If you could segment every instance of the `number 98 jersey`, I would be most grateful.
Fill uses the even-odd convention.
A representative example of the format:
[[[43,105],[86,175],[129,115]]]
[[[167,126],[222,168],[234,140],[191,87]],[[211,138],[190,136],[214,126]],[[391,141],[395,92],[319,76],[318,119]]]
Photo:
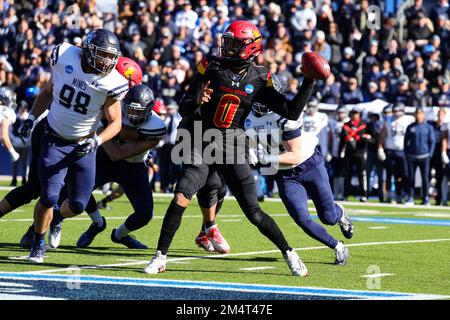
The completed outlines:
[[[51,128],[59,135],[63,138],[69,140],[77,140],[89,135],[98,128],[101,116],[102,108],[108,96],[117,100],[122,100],[128,90],[128,81],[114,68],[109,74],[105,75],[89,73],[85,73],[82,68],[82,49],[67,43],[61,43],[53,49],[51,56],[51,60],[53,84],[53,97],[50,110],[48,116],[48,122]]]

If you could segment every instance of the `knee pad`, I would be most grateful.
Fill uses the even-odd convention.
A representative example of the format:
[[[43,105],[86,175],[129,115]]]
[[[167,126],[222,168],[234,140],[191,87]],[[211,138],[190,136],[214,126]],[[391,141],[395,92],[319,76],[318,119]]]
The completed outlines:
[[[59,197],[56,193],[56,195],[41,195],[39,200],[42,205],[47,208],[49,208],[53,207],[57,204],[58,198]]]
[[[328,206],[324,208],[318,209],[318,214],[319,219],[323,224],[332,226],[336,224],[338,221],[338,214],[337,209],[338,211],[338,207],[335,203],[332,207]]]
[[[82,202],[78,200],[74,200],[70,201],[69,199],[69,207],[72,212],[77,215],[82,213],[84,210],[86,205]]]
[[[247,217],[251,223],[255,225],[259,225],[263,220],[264,215],[267,215],[259,208],[251,208],[253,209],[249,209],[246,213],[245,211]]]
[[[219,189],[217,194],[218,202],[223,201],[223,200],[225,197],[227,193],[227,188],[225,184]]]
[[[210,208],[215,205],[218,201],[217,192],[217,190],[205,190],[201,189],[197,194],[197,198],[199,206],[203,208]]]

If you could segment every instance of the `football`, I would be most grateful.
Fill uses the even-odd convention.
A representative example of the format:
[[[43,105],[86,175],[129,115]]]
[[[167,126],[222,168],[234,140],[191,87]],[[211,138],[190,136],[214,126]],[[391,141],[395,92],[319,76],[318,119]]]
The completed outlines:
[[[319,80],[323,80],[327,79],[330,75],[331,71],[329,63],[317,52],[305,52],[302,57],[302,65],[301,69],[305,77]]]

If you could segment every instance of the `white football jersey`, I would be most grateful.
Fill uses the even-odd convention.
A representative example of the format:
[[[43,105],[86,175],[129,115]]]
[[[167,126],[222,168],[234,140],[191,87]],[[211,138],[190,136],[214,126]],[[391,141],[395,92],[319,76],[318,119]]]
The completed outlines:
[[[404,115],[398,118],[387,121],[385,124],[387,130],[387,134],[385,144],[385,149],[392,150],[404,150],[404,139],[406,132],[408,126],[415,121],[414,117],[408,115]]]
[[[48,122],[51,128],[59,135],[65,139],[70,140],[76,140],[87,136],[94,132],[98,128],[102,113],[102,109],[107,97],[111,97],[117,100],[121,100],[128,90],[128,81],[115,69],[106,75],[100,75],[83,72],[81,65],[82,57],[82,49],[67,43],[62,43],[54,48],[51,57],[53,84],[53,98],[50,110],[48,116]]]
[[[341,132],[343,127],[346,122],[350,120],[351,119],[347,118],[343,120],[345,121],[339,121],[335,120],[331,121],[329,126],[332,134],[332,139],[331,154],[334,158],[339,156],[338,154],[340,139]]]
[[[311,157],[317,144],[317,139],[311,142],[311,139],[304,138],[302,131],[303,122],[302,115],[297,121],[288,120],[273,112],[269,112],[261,117],[255,116],[252,111],[245,120],[245,128],[247,135],[251,140],[250,147],[262,148],[270,152],[270,150],[278,150],[279,154],[287,152],[281,142],[293,139],[300,139],[302,144],[301,151],[301,160],[299,164]],[[291,169],[297,165],[280,165],[279,170]]]
[[[302,132],[304,133],[313,134],[317,136],[318,136],[322,129],[326,127],[328,124],[328,118],[327,114],[321,112],[317,112],[312,116],[311,116],[305,113],[303,115],[303,128]]]
[[[0,107],[0,122],[3,121],[4,118],[8,119],[10,123],[10,125],[13,125],[16,121],[17,117],[15,112],[12,108],[1,106]]]
[[[124,116],[122,116],[122,121],[123,125],[134,128],[139,129],[141,133],[150,138],[157,139],[161,139],[166,133],[166,127],[164,121],[158,116],[156,112],[152,111],[151,115],[147,121],[138,126],[134,126],[129,123],[128,119]],[[144,161],[147,157],[150,150],[149,150],[124,160],[134,163],[139,163]]]

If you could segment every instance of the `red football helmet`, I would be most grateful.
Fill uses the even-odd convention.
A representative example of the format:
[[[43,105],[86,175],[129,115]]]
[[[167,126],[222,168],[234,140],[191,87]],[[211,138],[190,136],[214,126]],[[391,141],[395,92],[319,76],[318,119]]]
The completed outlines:
[[[143,76],[142,71],[139,65],[133,60],[129,58],[125,57],[120,57],[117,63],[116,68],[120,74],[126,78],[129,82],[129,86],[132,87],[141,84]]]
[[[161,100],[157,99],[155,99],[153,110],[154,111],[159,115],[163,115],[167,114],[167,108]]]
[[[248,60],[263,52],[262,37],[258,28],[251,22],[243,20],[237,20],[229,25],[222,36],[221,45],[221,56],[225,58]]]

